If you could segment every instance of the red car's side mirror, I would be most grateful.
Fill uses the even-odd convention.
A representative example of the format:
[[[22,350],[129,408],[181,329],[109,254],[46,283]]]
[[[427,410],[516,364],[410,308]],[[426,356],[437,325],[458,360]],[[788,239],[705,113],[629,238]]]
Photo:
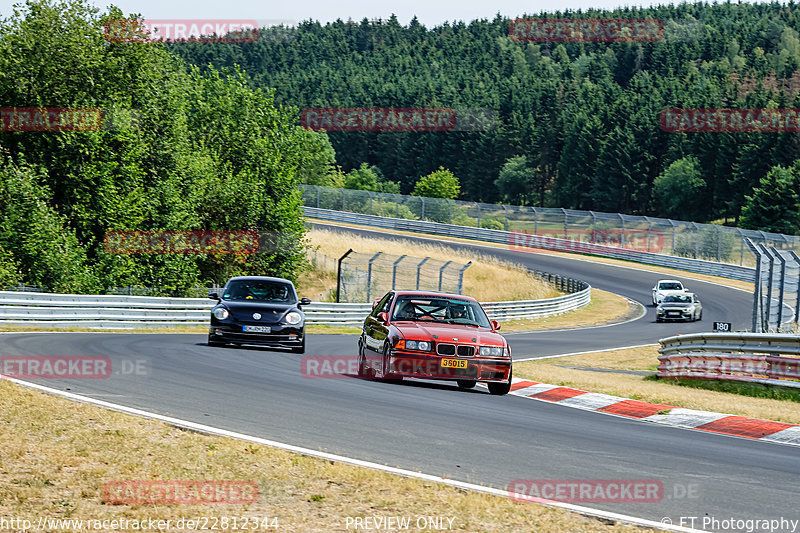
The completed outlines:
[[[388,322],[388,314],[385,312],[380,312],[377,317],[378,321],[384,323]]]
[[[372,307],[373,311],[376,308],[378,303],[380,302],[381,298],[378,298],[373,302]]]
[[[491,320],[490,323],[493,331],[501,330],[500,329],[501,326],[499,322],[495,320]]]

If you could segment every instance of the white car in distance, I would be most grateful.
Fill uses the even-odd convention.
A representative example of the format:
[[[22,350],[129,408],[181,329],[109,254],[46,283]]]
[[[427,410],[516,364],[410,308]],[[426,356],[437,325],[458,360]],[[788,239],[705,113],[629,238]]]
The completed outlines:
[[[653,306],[657,306],[663,302],[665,296],[669,294],[682,294],[688,291],[679,280],[659,280],[652,289],[652,302]]]

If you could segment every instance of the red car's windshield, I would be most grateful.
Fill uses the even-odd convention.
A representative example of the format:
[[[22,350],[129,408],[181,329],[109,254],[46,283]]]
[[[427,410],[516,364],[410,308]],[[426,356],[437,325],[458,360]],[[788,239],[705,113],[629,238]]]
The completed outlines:
[[[394,308],[393,320],[427,321],[478,326],[490,328],[491,326],[487,317],[480,305],[473,301],[451,298],[436,298],[409,296],[399,296]]]

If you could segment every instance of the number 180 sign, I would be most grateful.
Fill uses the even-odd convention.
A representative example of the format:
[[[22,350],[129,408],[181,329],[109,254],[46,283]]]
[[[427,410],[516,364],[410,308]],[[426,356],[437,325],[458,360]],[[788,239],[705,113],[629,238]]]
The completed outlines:
[[[731,323],[721,322],[713,322],[713,331],[716,332],[730,332],[732,329],[732,325]]]

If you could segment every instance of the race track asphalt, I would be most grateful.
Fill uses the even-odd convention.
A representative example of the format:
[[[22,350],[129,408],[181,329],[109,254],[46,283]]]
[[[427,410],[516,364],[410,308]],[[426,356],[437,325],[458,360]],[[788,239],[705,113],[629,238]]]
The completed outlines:
[[[667,516],[677,524],[681,516],[748,519],[800,519],[800,511],[793,502],[800,501],[800,448],[668,427],[511,396],[493,397],[483,390],[461,391],[449,384],[408,381],[394,385],[342,375],[337,379],[310,379],[301,373],[301,355],[269,351],[258,348],[207,347],[204,335],[49,333],[0,334],[0,355],[97,355],[111,358],[113,373],[108,379],[36,380],[42,385],[247,434],[388,465],[501,488],[516,479],[598,480],[657,480],[664,484],[663,498],[657,503],[623,502],[584,505],[658,521]],[[732,322],[735,328],[747,328],[751,296],[745,292],[693,280],[689,274],[683,281],[703,298],[704,321],[688,324],[655,324],[652,306],[641,319],[614,326],[561,331],[509,334],[515,359],[648,343],[670,334],[709,330],[711,320]],[[653,282],[663,275],[540,254],[520,253],[501,249],[481,248],[480,252],[513,259],[534,268],[586,280],[595,287],[647,304]],[[310,335],[306,355],[355,355],[356,336]],[[138,360],[144,373],[130,372]]]

